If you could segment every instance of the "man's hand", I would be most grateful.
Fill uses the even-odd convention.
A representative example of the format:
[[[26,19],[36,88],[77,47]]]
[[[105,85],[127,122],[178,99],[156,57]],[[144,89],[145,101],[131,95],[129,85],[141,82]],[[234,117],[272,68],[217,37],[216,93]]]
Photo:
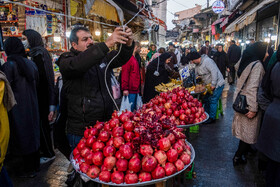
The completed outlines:
[[[128,90],[124,90],[123,92],[123,96],[128,96],[129,95],[129,91]]]
[[[211,86],[211,90],[214,91],[216,87],[215,86]]]
[[[123,27],[117,27],[112,34],[106,41],[105,43],[109,49],[110,48],[112,47],[116,44],[127,44],[127,45],[131,43],[132,45],[132,41],[130,41],[131,39],[129,38],[133,36],[132,35],[131,29],[130,29],[127,27],[125,27],[125,31],[123,31]]]
[[[50,122],[53,121],[54,113],[55,112],[51,111],[48,116],[48,119]]]
[[[126,44],[127,46],[131,46],[133,42],[133,34],[131,28],[126,27],[126,30],[125,30],[128,35],[128,40]]]
[[[250,111],[246,114],[244,115],[250,119],[254,118],[256,116],[256,112],[252,112]]]

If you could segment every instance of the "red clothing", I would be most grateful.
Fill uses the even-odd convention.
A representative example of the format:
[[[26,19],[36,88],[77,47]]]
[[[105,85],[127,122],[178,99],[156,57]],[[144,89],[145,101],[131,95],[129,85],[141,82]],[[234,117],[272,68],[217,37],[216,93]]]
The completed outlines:
[[[140,93],[140,81],[141,83],[140,76],[140,71],[139,64],[135,57],[133,55],[126,64],[122,66],[121,81],[121,87],[123,91],[126,90],[128,90],[130,94],[133,94]]]

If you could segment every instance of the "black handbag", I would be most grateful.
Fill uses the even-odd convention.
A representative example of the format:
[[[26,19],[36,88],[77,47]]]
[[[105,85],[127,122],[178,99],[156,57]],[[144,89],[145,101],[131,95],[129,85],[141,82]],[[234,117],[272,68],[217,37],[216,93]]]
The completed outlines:
[[[237,95],[237,96],[233,104],[233,109],[237,112],[243,114],[245,114],[249,112],[248,107],[246,96],[241,94],[241,92],[244,87],[245,86],[248,79],[250,75],[251,74],[249,74],[244,83],[242,87]],[[252,66],[251,70],[251,72],[254,66],[255,66],[257,62]]]

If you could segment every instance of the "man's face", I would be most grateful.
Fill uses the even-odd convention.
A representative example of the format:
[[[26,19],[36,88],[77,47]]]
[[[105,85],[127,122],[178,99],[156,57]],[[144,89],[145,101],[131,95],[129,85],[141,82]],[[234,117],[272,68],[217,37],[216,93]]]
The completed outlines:
[[[74,42],[72,42],[72,46],[75,50],[83,52],[84,51],[90,47],[92,44],[93,46],[93,41],[92,37],[90,33],[82,30],[81,30],[76,33],[76,34],[78,38],[78,44],[77,44]]]
[[[193,63],[197,65],[200,64],[201,58],[196,59],[192,60]]]
[[[218,46],[218,51],[221,52],[222,52],[223,48],[222,46]]]
[[[152,51],[155,51],[157,49],[155,48],[157,47],[153,46],[151,47]]]
[[[209,42],[207,42],[204,44],[208,47],[209,46]]]

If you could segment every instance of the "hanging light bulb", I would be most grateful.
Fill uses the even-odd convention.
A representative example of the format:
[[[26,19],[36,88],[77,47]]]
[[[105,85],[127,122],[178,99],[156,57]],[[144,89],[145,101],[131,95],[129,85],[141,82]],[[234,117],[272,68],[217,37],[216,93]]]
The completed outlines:
[[[108,33],[106,34],[110,37],[112,34],[113,33]]]
[[[100,36],[101,34],[101,32],[97,29],[95,32],[96,37],[97,36]]]
[[[69,38],[71,33],[72,32],[68,30],[67,32],[66,30],[66,37]]]
[[[61,40],[61,36],[56,32],[54,35],[54,41],[56,42],[60,42]]]

